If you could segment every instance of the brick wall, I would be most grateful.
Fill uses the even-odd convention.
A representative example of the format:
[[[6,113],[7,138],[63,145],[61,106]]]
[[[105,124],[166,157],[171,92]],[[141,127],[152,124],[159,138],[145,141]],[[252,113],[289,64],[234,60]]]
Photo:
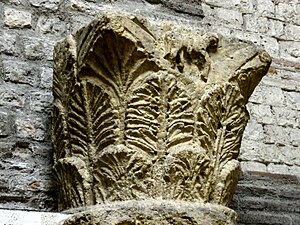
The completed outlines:
[[[240,180],[232,203],[231,208],[235,209],[239,217],[239,221],[238,225],[244,225],[248,224],[255,225],[296,225],[300,224],[300,187],[299,178],[292,175],[260,172],[245,172]]]
[[[251,41],[255,43],[268,51],[273,58],[273,62],[268,74],[256,89],[249,101],[248,108],[251,118],[245,132],[240,157],[242,161],[242,166],[244,170],[256,170],[264,172],[291,174],[300,176],[300,2],[297,0],[255,0],[250,1],[238,0],[225,0],[221,1],[213,0],[203,0],[204,22],[211,24],[211,29],[217,31],[223,35]]]
[[[55,43],[89,22],[99,13],[113,9],[118,9],[145,15],[157,19],[188,20],[201,22],[204,27],[227,36],[253,42],[265,49],[272,55],[273,61],[269,73],[255,91],[248,105],[251,118],[244,135],[240,158],[244,172],[237,190],[232,207],[240,213],[240,224],[300,224],[299,210],[300,206],[296,204],[300,193],[300,80],[300,0],[189,0],[185,1],[157,0],[131,0],[123,1],[87,0],[0,0],[0,208],[55,211],[55,191],[51,182],[52,152],[49,135],[52,95],[52,53]],[[296,191],[290,195],[290,188]],[[277,177],[273,174],[286,174]],[[292,179],[285,179],[287,175]],[[278,196],[278,191],[283,194]],[[258,171],[254,175],[252,171]]]
[[[300,224],[300,103],[300,2],[296,0],[254,0],[250,1],[240,0],[203,0],[204,23],[210,24],[211,29],[229,37],[235,37],[247,41],[252,41],[268,51],[274,60],[268,74],[254,92],[247,106],[251,118],[246,128],[242,144],[240,157],[243,173],[238,185],[231,207],[237,211],[239,216],[239,225],[249,224],[256,225],[282,225],[286,224],[295,225]]]

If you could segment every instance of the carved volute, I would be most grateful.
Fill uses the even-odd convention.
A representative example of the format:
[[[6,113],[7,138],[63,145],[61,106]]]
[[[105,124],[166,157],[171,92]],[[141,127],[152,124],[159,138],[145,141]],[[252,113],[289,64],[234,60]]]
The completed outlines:
[[[151,27],[132,16],[109,14],[98,19],[58,44],[55,49],[54,66],[54,103],[52,140],[53,140],[55,164],[54,168],[58,189],[59,209],[66,209],[99,204],[106,204],[118,201],[177,200],[188,202],[228,205],[234,192],[239,175],[239,163],[237,159],[243,132],[248,119],[248,115],[245,105],[257,84],[266,73],[271,61],[269,55],[250,44],[233,40],[226,40],[219,35],[180,27],[166,26],[151,32]]]

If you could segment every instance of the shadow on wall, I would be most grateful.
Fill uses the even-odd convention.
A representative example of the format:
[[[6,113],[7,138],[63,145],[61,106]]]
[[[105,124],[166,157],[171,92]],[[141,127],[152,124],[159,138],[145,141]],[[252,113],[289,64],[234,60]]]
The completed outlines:
[[[262,172],[245,172],[241,177],[230,207],[236,211],[239,217],[238,222],[239,225],[249,224],[254,225],[280,225],[289,224],[296,225],[300,224],[300,181],[298,177],[293,175],[274,174]]]

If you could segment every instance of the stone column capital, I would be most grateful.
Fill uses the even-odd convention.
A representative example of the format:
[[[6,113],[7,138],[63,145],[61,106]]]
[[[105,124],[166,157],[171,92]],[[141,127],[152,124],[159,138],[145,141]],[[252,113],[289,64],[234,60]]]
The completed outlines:
[[[248,115],[245,105],[254,89],[268,69],[271,59],[267,53],[258,49],[252,44],[232,39],[228,40],[220,35],[198,28],[163,22],[156,23],[128,15],[110,13],[98,18],[75,34],[68,37],[56,46],[54,60],[54,103],[52,136],[55,162],[54,170],[58,188],[59,206],[60,210],[101,204],[99,213],[105,211],[103,204],[107,206],[107,210],[117,205],[121,211],[128,211],[137,217],[141,213],[148,218],[148,211],[161,209],[163,220],[165,201],[167,206],[176,207],[176,201],[186,201],[191,207],[191,213],[205,210],[197,205],[207,203],[207,208],[212,209],[210,204],[222,205],[218,213],[223,212],[231,218],[233,214],[224,211],[222,207],[228,205],[234,192],[239,176],[239,162],[237,161],[242,135],[248,119]],[[161,224],[217,224],[215,223],[202,223],[195,219],[198,223],[168,222]],[[121,223],[119,219],[115,224],[139,224],[128,222]],[[149,221],[141,224],[157,224]],[[186,203],[178,203],[179,208]],[[85,224],[103,224],[95,222]],[[116,202],[124,202],[120,206]],[[130,205],[122,205],[125,201]],[[155,205],[150,207],[150,201]],[[156,204],[160,200],[164,202]]]

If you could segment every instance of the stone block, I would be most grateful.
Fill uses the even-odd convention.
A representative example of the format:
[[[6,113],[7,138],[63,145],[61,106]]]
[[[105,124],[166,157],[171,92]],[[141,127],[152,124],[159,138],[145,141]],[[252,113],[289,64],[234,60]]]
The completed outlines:
[[[272,57],[277,58],[279,57],[279,51],[280,53],[279,45],[277,39],[272,37],[260,35],[260,41],[259,46],[260,46],[268,52]]]
[[[28,1],[26,0],[9,0],[9,2],[15,5],[20,6],[28,6]]]
[[[294,183],[291,184],[287,182],[288,183],[285,183],[284,187],[282,187],[278,190],[277,191],[277,195],[278,197],[287,199],[294,200],[299,204],[300,200],[300,193],[299,186],[299,182],[295,184],[296,183],[292,184]],[[274,175],[289,176],[295,176],[298,181],[299,174],[297,175],[292,175],[291,173],[289,174],[276,174]],[[297,211],[299,211],[299,208],[297,208]]]
[[[248,197],[261,198],[267,196],[272,198],[277,196],[276,190],[265,185],[267,183],[268,185],[268,180],[266,183],[263,179],[263,182],[259,180],[257,182],[256,178],[252,179],[248,179],[245,181],[241,180],[240,183],[237,188],[236,193],[237,196],[240,196],[239,200],[244,197]],[[240,201],[239,203],[239,207],[240,205],[242,209],[243,208],[245,207],[241,206],[244,203]],[[245,174],[252,173],[249,171],[245,173],[243,173],[243,175]],[[255,205],[251,207],[255,208],[257,206]],[[261,172],[257,172],[255,173],[259,173]]]
[[[264,133],[262,124],[255,122],[252,120],[250,120],[247,125],[244,132],[243,137],[243,139],[253,140],[258,141],[262,141],[264,138]]]
[[[286,221],[279,218],[282,216],[286,216],[291,218],[292,223],[288,223],[286,224],[296,225],[298,224],[296,218],[299,214],[300,207],[299,202],[300,197],[299,178],[294,175],[284,173],[244,172],[240,181],[235,196],[235,201],[233,207],[237,212],[239,216],[239,220],[238,224],[248,224],[250,225],[265,224],[275,225],[273,224],[284,225]],[[279,215],[278,221],[273,221],[263,222],[261,217],[268,216],[272,216],[272,214]],[[247,218],[242,217],[245,214]],[[273,163],[268,165],[274,165]]]
[[[5,192],[9,191],[9,185],[8,176],[6,176],[6,174],[2,172],[0,175],[0,186],[2,191],[7,191]],[[3,162],[1,162],[1,170],[3,170],[7,167],[3,166],[2,167]],[[1,193],[0,191],[0,195],[1,197]]]
[[[50,115],[51,113],[53,97],[51,93],[50,92],[40,91],[39,92],[35,92],[30,94],[30,101],[29,105],[31,110],[38,112],[42,112],[47,114]]]
[[[300,224],[300,214],[299,213],[291,215],[292,221],[293,221],[292,225],[296,225]]]
[[[300,130],[299,128],[295,129],[290,128],[289,131],[290,131],[289,133],[291,144],[295,147],[300,147]],[[300,159],[300,154],[299,156],[299,161]],[[298,118],[300,118],[299,116]]]
[[[272,106],[284,106],[285,104],[285,96],[283,91],[281,88],[273,86],[259,85],[255,90],[249,100],[249,102],[257,103]]]
[[[101,15],[102,12],[103,14],[103,8],[107,7],[110,8],[112,4],[107,3],[103,5],[103,0],[101,1],[94,1],[74,0],[68,0],[60,3],[60,9],[65,11],[68,12],[73,15],[82,17],[87,16],[87,17],[92,16],[99,16],[99,11]],[[120,1],[116,1],[116,5],[115,3],[116,8],[117,8],[121,7],[123,11],[124,10],[132,9],[132,7],[138,11],[139,11],[141,7],[145,8],[145,3],[144,1],[142,5],[140,0],[134,1],[129,1],[131,0],[124,2]]]
[[[278,163],[280,162],[279,155],[279,149],[276,145],[268,144],[264,144],[260,142],[253,141],[247,140],[243,140],[242,143],[239,158],[243,161],[254,161],[262,163],[269,163],[271,162]]]
[[[256,45],[264,49],[273,57],[274,57],[278,58],[279,54],[279,45],[277,39],[269,36],[258,34],[260,33],[255,33],[243,30],[231,30],[229,37],[230,36],[234,37],[232,38],[237,38],[244,41],[250,41],[254,43]],[[235,29],[237,28],[236,26]]]
[[[266,17],[259,17],[255,15],[251,14],[247,14],[243,16],[244,20],[244,22],[246,30],[253,32],[263,33],[267,33],[269,31],[269,27],[268,20]]]
[[[276,70],[278,71],[278,75],[279,75],[281,79],[286,80],[290,80],[292,82],[299,82],[300,84],[300,79],[299,72],[295,72],[286,70]]]
[[[257,11],[259,15],[264,16],[274,16],[275,10],[275,6],[273,1],[271,0],[257,0]]]
[[[29,2],[32,6],[40,8],[46,10],[57,10],[59,6],[60,0],[29,0]]]
[[[211,20],[213,20],[215,15],[217,14],[214,11],[214,7],[206,4],[202,4],[202,7],[204,16],[203,21],[208,21],[206,22],[211,23]]]
[[[11,160],[16,160],[20,159],[22,162],[26,162],[26,159],[28,159],[27,163],[28,161],[29,163],[31,158],[32,160],[33,154],[31,153],[35,153],[33,147],[30,143],[30,142],[22,140],[19,140],[14,143],[11,148],[10,151],[12,154]]]
[[[69,215],[61,213],[42,213],[41,217],[42,223],[41,225],[56,225],[61,221],[62,221],[68,217],[69,217]]]
[[[49,157],[50,158],[53,156],[52,147],[48,142],[30,142],[29,148],[30,147],[32,154],[33,152],[38,161],[44,161],[45,165],[45,168],[41,168],[41,170],[38,170],[48,175],[52,173],[52,171],[49,171],[48,168],[52,167],[52,161],[49,161]]]
[[[5,106],[16,108],[20,108],[24,107],[26,98],[24,89],[21,87],[16,86],[18,85],[12,84],[2,84],[0,87],[0,105]]]
[[[201,1],[197,0],[188,0],[184,1],[178,0],[161,0],[161,1],[167,8],[171,8],[170,9],[180,13],[185,13],[198,16],[203,16],[202,6],[201,5]]]
[[[237,10],[234,10],[222,8],[214,8],[212,11],[214,12],[216,17],[220,19],[226,24],[234,27],[237,28],[241,27],[243,23],[243,20],[242,13]]]
[[[1,38],[0,45],[0,53],[8,54],[9,55],[13,55],[18,53],[19,52],[17,47],[16,45],[17,41],[16,40],[16,36],[15,34],[11,34],[7,32],[3,31],[1,31],[0,34],[0,40]]]
[[[32,25],[32,16],[31,12],[22,10],[18,10],[13,8],[5,8],[4,11],[4,24],[10,28],[30,28]]]
[[[296,92],[290,91],[289,92],[285,92],[286,99],[287,105],[288,107],[299,111],[300,109],[300,92]]]
[[[280,38],[280,39],[284,38],[284,23],[281,21],[269,18],[268,17],[267,23],[269,28],[268,29],[267,34],[273,37]]]
[[[44,67],[43,69],[42,67],[41,80],[40,87],[43,88],[48,89],[52,88],[52,82],[53,74],[53,70],[52,68]]]
[[[69,0],[68,2],[67,0],[66,7],[70,10],[82,12],[87,12],[90,8],[89,3],[87,1],[77,0]]]
[[[29,59],[34,60],[38,60],[45,59],[51,61],[53,60],[53,51],[55,43],[55,40],[51,39],[42,38],[34,37],[23,37],[23,43],[24,55]]]
[[[296,41],[300,41],[300,25],[286,24],[285,29],[285,39],[287,40]],[[299,16],[300,18],[300,15]]]
[[[300,202],[284,199],[278,199],[268,198],[264,196],[258,197],[249,197],[247,196],[240,199],[243,203],[240,205],[242,205],[241,209],[254,210],[260,210],[269,211],[290,213],[295,212],[297,213],[299,211],[300,213]]]
[[[299,14],[300,10],[300,3],[298,3],[300,2],[296,3],[294,13],[295,17],[294,15],[292,22],[298,25],[300,25],[300,15],[299,17],[300,13]]]
[[[10,82],[23,84],[27,84],[33,86],[37,86],[40,82],[40,70],[38,66],[27,62],[19,62],[15,60],[3,60],[3,79]]]
[[[4,178],[8,179],[7,184],[8,184],[7,193],[7,202],[14,201],[23,203],[32,209],[39,209],[47,210],[54,207],[52,194],[53,190],[53,182],[51,172],[52,165],[50,162],[50,149],[48,146],[48,157],[42,156],[41,155],[40,151],[47,148],[41,146],[33,145],[28,142],[29,146],[18,146],[18,141],[8,151],[9,155],[5,157],[1,154],[1,161],[5,163],[6,174],[5,174]],[[3,187],[0,190],[0,198],[2,197]],[[14,209],[20,208],[19,206]]]
[[[12,125],[13,123],[12,115],[7,113],[8,112],[0,112],[0,137],[6,137],[13,133]]]
[[[211,6],[215,6],[225,8],[234,9],[239,11],[243,13],[252,13],[254,10],[254,5],[252,1],[242,0],[225,0],[221,1],[217,0],[203,0],[202,2]]]
[[[0,155],[1,159],[0,161],[2,161],[2,162],[6,159],[10,157],[12,157],[12,152],[10,151],[13,147],[15,143],[14,142],[10,142],[6,140],[1,140],[0,145]],[[2,170],[1,172],[3,172]]]
[[[300,42],[292,41],[279,41],[280,53],[280,57],[287,60],[299,62],[300,54]]]
[[[44,122],[41,118],[33,117],[23,116],[21,117],[16,119],[15,125],[16,127],[17,132],[17,136],[21,138],[26,138],[35,140],[40,141],[44,140],[46,135],[45,127]]]
[[[233,32],[232,28],[218,25],[219,24],[215,24],[207,21],[209,24],[210,29],[214,32],[218,33],[226,37],[230,37],[232,36],[232,32]],[[205,20],[205,18],[202,19]]]
[[[273,125],[266,125],[263,127],[264,133],[264,138],[263,142],[267,144],[276,144],[284,146],[286,145],[290,145],[289,129],[287,128],[282,127]]]
[[[210,6],[206,4],[203,4],[203,9],[204,15],[203,22],[209,24],[211,27],[211,23],[212,25],[217,27],[215,29],[216,31],[222,29],[220,26],[223,26],[227,28],[231,28],[229,35],[225,35],[228,36],[234,36],[233,32],[236,32],[231,29],[242,29],[243,25],[243,17],[241,12],[240,12],[236,9],[232,9],[222,8]]]
[[[267,167],[267,171],[271,173],[288,174],[290,174],[295,175],[299,177],[300,175],[300,167],[298,166],[290,166],[283,164],[278,164],[270,163]]]
[[[299,2],[298,4],[294,2],[281,2],[277,4],[275,8],[276,12],[276,17],[281,20],[297,24],[298,25],[300,25],[300,6]]]
[[[231,38],[236,38],[243,41],[250,41],[256,45],[260,45],[261,43],[261,36],[258,35],[258,34],[244,30],[243,31],[236,29],[229,29],[231,30],[226,29],[227,31],[226,36],[233,37]]]
[[[72,33],[76,32],[80,29],[85,25],[89,23],[93,20],[93,17],[85,14],[86,15],[82,15],[78,14],[79,15],[75,15],[71,16],[70,21],[71,19],[70,25],[71,23],[71,28],[70,28]]]
[[[12,164],[6,168],[11,172],[10,185],[10,191],[23,191],[27,189],[26,186],[26,181],[24,175],[25,174],[31,174],[34,172],[33,165],[30,161],[30,159],[29,159],[22,161],[18,161],[21,159],[15,160],[16,159],[12,160]],[[20,174],[24,174],[22,176],[18,175],[12,175],[17,171],[19,171]]]
[[[284,36],[284,29],[283,22],[265,17],[256,15],[257,14],[245,14],[243,17],[246,30],[253,32],[259,33],[266,34],[273,37],[280,38],[282,39]]]
[[[285,127],[300,128],[300,111],[296,110],[289,109],[288,111],[286,107],[273,107],[272,109],[274,113],[276,119],[276,123],[277,125]]]
[[[251,224],[255,225],[259,224],[268,225],[280,225],[287,224],[292,225],[292,221],[291,217],[282,213],[282,214],[277,213],[279,212],[268,212],[260,211],[262,212],[254,211],[246,212],[240,212],[239,211],[240,221],[245,222],[247,221],[247,224]]]
[[[269,105],[258,104],[254,104],[250,102],[250,103],[247,104],[247,108],[251,117],[250,116],[251,121],[266,124],[273,124],[275,121],[275,116]]]
[[[61,20],[57,17],[53,16],[49,16],[41,15],[38,19],[37,24],[37,28],[36,26],[37,31],[42,32],[40,33],[47,34],[62,35],[66,36],[66,34],[70,25],[67,25],[66,22],[65,22]]]
[[[300,158],[298,155],[297,151],[297,147],[294,147],[290,145],[288,146],[278,146],[278,154],[276,155],[278,162],[278,163],[283,164],[290,166],[295,165],[300,165]]]
[[[253,171],[266,172],[267,170],[267,168],[265,164],[259,162],[249,161],[247,161],[243,162],[245,161],[241,162],[241,167],[242,171]]]
[[[287,91],[291,91],[300,92],[300,78],[299,73],[294,71],[290,71],[286,69],[281,68],[278,64],[272,69],[274,69],[273,73],[271,73],[265,77],[263,78],[262,83],[263,85],[270,86],[275,86],[282,89],[284,92]]]

